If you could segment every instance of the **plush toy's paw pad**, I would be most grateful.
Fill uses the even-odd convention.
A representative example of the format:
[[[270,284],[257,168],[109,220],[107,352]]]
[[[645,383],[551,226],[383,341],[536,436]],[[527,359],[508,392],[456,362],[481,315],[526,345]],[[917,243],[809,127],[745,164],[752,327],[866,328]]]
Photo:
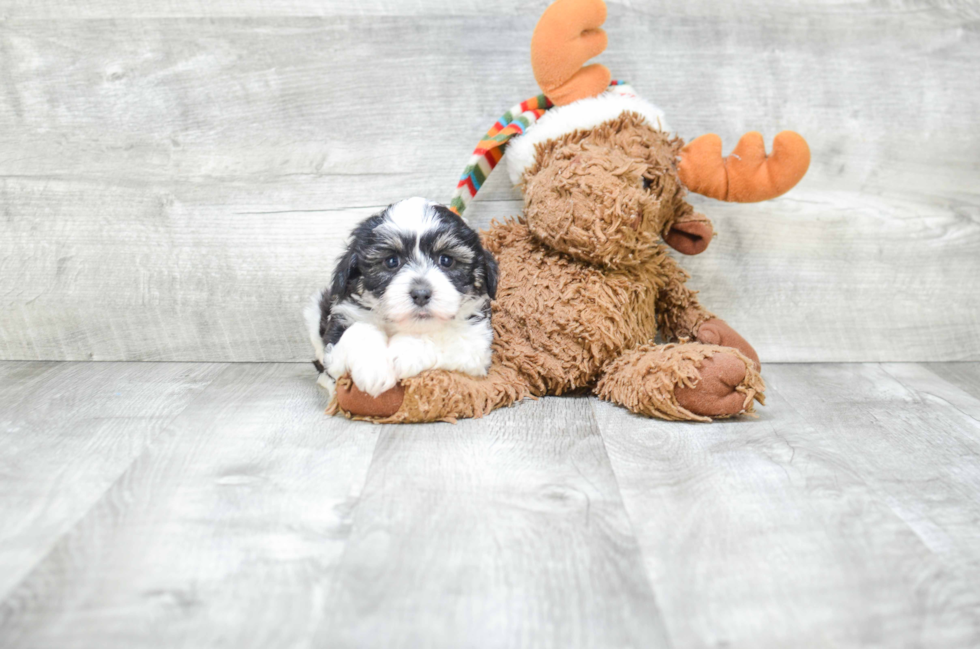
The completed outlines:
[[[745,410],[746,395],[736,390],[746,377],[747,368],[744,361],[734,355],[725,353],[717,353],[712,356],[704,359],[699,368],[700,379],[694,387],[678,386],[674,392],[675,398],[682,407],[695,414],[708,417],[733,416]]]
[[[352,381],[340,381],[336,387],[336,397],[338,406],[344,411],[354,416],[383,418],[392,416],[398,411],[404,400],[406,389],[399,383],[375,397],[361,390]]]
[[[715,318],[705,322],[698,328],[696,339],[702,343],[734,348],[740,351],[754,362],[757,371],[761,368],[759,357],[753,347],[738,333],[722,320]]]

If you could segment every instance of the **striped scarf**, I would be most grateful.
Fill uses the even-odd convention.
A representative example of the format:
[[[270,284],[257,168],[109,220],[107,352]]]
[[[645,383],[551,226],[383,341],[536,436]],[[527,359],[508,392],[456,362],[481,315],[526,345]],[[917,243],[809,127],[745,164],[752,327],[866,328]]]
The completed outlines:
[[[492,171],[503,157],[507,144],[513,137],[521,135],[554,105],[543,93],[516,105],[506,112],[490,129],[478,144],[462,174],[450,203],[449,208],[458,215],[462,215]],[[626,86],[618,90],[625,90],[629,87],[623,81],[613,80],[609,86]]]
[[[520,103],[509,110],[494,124],[478,144],[463,172],[449,206],[452,211],[461,215],[500,160],[509,141],[514,136],[523,134],[527,128],[535,123],[553,104],[543,93]]]

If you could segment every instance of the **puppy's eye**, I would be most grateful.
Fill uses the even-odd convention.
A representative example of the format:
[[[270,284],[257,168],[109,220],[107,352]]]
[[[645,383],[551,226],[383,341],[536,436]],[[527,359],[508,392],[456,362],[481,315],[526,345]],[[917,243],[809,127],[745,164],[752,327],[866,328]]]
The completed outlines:
[[[652,180],[646,177],[642,178],[643,189],[645,190],[649,190],[652,184]]]
[[[444,255],[440,255],[439,262],[440,266],[447,269],[452,267],[455,263],[455,259],[448,255],[442,254]]]
[[[388,257],[384,261],[384,265],[389,269],[393,269],[397,268],[400,264],[400,260],[397,255],[393,255]]]

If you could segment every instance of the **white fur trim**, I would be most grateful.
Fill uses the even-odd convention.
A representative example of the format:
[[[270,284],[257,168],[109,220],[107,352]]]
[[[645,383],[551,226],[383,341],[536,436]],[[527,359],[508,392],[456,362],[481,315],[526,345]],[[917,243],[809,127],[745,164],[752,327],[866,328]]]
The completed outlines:
[[[522,135],[509,142],[506,155],[510,180],[515,185],[519,184],[524,173],[535,161],[536,145],[577,130],[589,129],[616,118],[624,112],[634,112],[639,114],[652,126],[665,131],[669,130],[662,110],[641,98],[623,92],[626,88],[621,89],[613,88],[598,96],[579,100],[567,105],[550,109]]]

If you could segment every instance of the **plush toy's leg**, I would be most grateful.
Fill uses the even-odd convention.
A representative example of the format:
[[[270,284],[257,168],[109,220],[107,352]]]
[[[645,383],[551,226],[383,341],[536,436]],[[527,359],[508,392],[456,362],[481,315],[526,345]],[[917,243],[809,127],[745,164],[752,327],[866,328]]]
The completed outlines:
[[[594,392],[601,398],[618,403],[636,413],[669,420],[708,421],[754,411],[754,400],[764,404],[764,384],[752,360],[735,349],[700,343],[644,345],[628,351],[608,365]]]
[[[455,372],[440,370],[426,371],[415,377],[403,380],[400,385],[374,399],[362,393],[345,377],[338,381],[336,407],[348,417],[373,420],[378,423],[397,423],[443,421],[454,421],[461,418],[478,418],[497,408],[506,406],[531,395],[528,383],[517,371],[501,365],[495,361],[486,377],[475,377]]]

